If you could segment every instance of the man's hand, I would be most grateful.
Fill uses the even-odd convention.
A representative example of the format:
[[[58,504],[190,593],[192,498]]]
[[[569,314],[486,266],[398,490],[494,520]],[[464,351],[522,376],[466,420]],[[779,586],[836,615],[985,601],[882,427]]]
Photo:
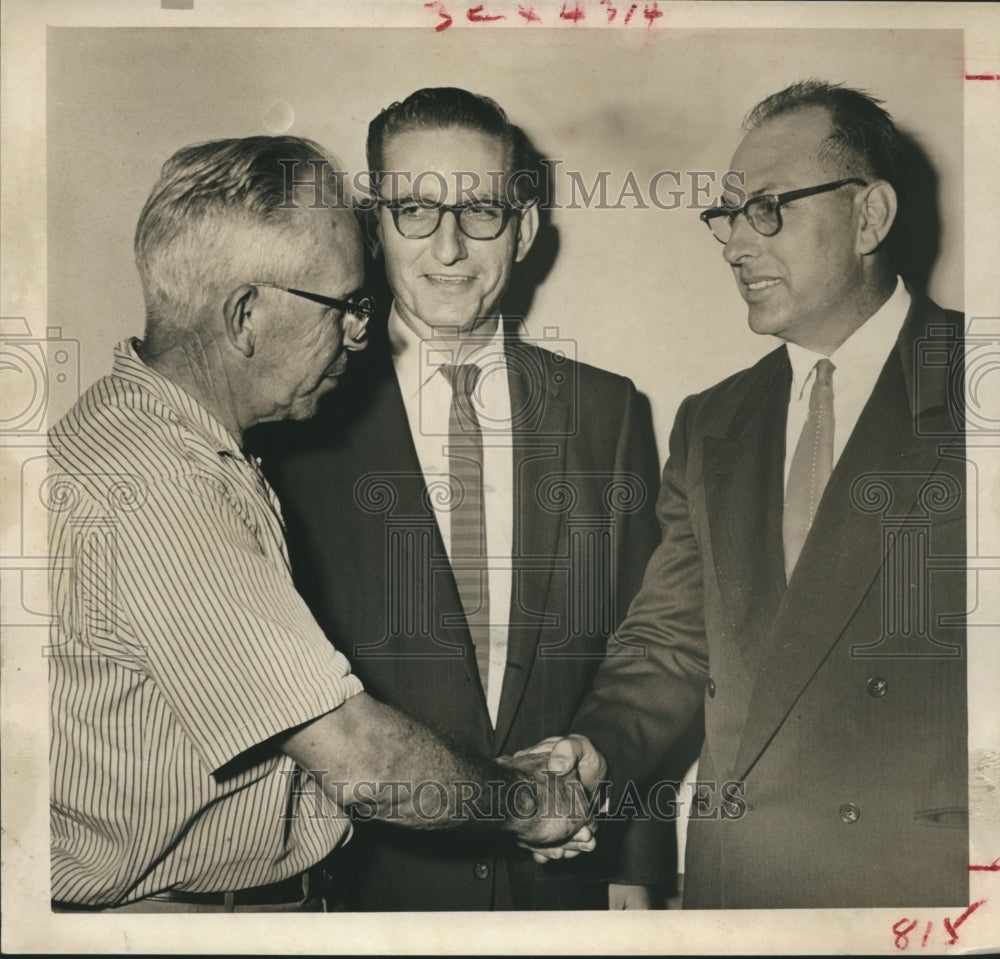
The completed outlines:
[[[514,762],[519,765],[529,758],[545,757],[547,772],[562,777],[572,774],[577,776],[589,795],[606,776],[607,768],[606,761],[585,736],[574,734],[568,737],[551,737],[529,748],[515,753]],[[528,841],[523,836],[519,841],[519,845],[530,850],[535,861],[542,864],[552,859],[573,858],[581,852],[592,852],[596,846],[596,825],[588,823],[560,845],[541,845]],[[593,809],[591,813],[596,814],[599,810]]]
[[[653,887],[646,885],[629,885],[612,882],[609,886],[609,909],[613,911],[624,910],[650,910],[656,908],[656,901]]]
[[[543,849],[574,840],[581,850],[593,848],[589,800],[576,772],[575,761],[559,764],[567,770],[563,776],[548,771],[550,750],[527,754],[516,760],[504,757],[488,763],[458,753],[415,720],[361,692],[347,699],[340,707],[283,736],[281,748],[311,774],[338,807],[362,806],[367,818],[389,820],[414,829],[455,828],[464,823],[466,828],[489,829],[511,833],[523,843]],[[501,817],[491,807],[489,816],[477,817],[464,787],[474,786],[474,796],[493,798],[492,786],[506,787]],[[431,818],[418,806],[418,783],[437,783],[444,798]]]
[[[525,752],[514,759],[502,757],[498,760],[524,781],[524,785],[516,784],[510,789],[513,802],[508,803],[514,813],[508,812],[508,817],[519,844],[527,848],[562,848],[562,844],[569,844],[578,849],[589,851],[595,844],[591,827],[593,817],[587,795],[573,767],[561,775],[548,769],[549,757],[544,753]]]
[[[596,847],[596,825],[590,824],[581,828],[562,844],[557,846],[538,846],[519,840],[518,845],[530,851],[535,862],[544,864],[553,859],[574,858],[582,852],[592,852]]]
[[[548,770],[559,775],[565,774],[574,770],[588,792],[592,792],[607,775],[607,764],[603,756],[585,736],[573,734],[567,737],[551,737],[542,741],[534,746],[516,753],[513,758],[518,761],[521,757],[543,755],[548,755]]]

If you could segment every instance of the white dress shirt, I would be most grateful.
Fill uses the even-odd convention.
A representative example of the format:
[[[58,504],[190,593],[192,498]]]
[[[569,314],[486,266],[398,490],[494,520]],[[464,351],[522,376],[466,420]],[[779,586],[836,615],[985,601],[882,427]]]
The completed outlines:
[[[873,390],[886,360],[895,346],[910,306],[910,296],[901,280],[897,278],[896,288],[890,297],[875,314],[859,327],[829,358],[835,366],[833,377],[834,409],[834,438],[833,461],[834,468]],[[808,415],[809,399],[815,373],[815,365],[823,356],[791,343],[786,343],[792,370],[792,382],[788,410],[784,479],[787,484],[791,461],[802,429]]]
[[[512,587],[513,487],[513,440],[511,430],[511,406],[502,319],[491,334],[475,335],[464,341],[456,356],[450,340],[423,339],[406,324],[393,305],[388,325],[393,361],[420,466],[428,487],[446,489],[448,472],[449,414],[453,389],[438,367],[446,364],[475,363],[482,371],[472,398],[483,436],[483,492],[487,547],[490,630],[489,670],[486,694],[489,714],[495,727],[507,655],[508,623]],[[451,552],[449,497],[433,495],[429,496],[446,549]]]

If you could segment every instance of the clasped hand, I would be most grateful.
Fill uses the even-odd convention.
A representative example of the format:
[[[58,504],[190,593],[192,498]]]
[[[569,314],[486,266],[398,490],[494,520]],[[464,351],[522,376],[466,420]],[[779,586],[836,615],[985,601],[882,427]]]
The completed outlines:
[[[515,768],[546,779],[549,808],[541,809],[532,822],[519,831],[518,844],[531,851],[536,862],[544,863],[552,859],[573,858],[581,852],[592,852],[596,847],[596,826],[593,819],[597,811],[591,808],[590,796],[607,773],[607,763],[586,737],[575,734],[567,737],[550,737],[532,747],[515,753],[510,762]]]

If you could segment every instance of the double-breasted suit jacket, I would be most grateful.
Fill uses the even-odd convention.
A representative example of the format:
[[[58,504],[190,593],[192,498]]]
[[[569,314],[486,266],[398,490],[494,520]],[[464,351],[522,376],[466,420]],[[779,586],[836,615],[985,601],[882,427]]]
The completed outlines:
[[[647,569],[644,583],[573,726],[606,754],[617,782],[642,777],[697,703],[704,701],[706,737],[699,764],[700,800],[691,807],[685,873],[685,907],[863,907],[962,904],[967,901],[967,740],[965,631],[965,463],[962,430],[962,318],[915,296],[900,336],[832,475],[789,583],[783,568],[782,515],[785,425],[792,370],[783,346],[754,366],[685,401],[676,416],[657,509],[665,534]],[[620,655],[625,643],[644,646],[645,659]]]
[[[660,536],[653,509],[659,471],[649,415],[630,381],[507,336],[506,348],[513,426],[514,502],[512,581],[507,660],[495,730],[490,719],[460,598],[430,501],[444,486],[422,473],[389,352],[376,343],[353,359],[349,377],[312,423],[280,433],[280,445],[265,453],[264,466],[283,504],[294,574],[300,589],[327,635],[347,656],[371,695],[403,710],[481,758],[507,754],[565,732],[640,581],[646,561]],[[347,880],[345,899],[359,909],[607,908],[606,880],[611,866],[596,855],[538,866],[510,841],[493,841],[471,833],[408,832],[388,824],[362,823],[338,861],[337,872]]]

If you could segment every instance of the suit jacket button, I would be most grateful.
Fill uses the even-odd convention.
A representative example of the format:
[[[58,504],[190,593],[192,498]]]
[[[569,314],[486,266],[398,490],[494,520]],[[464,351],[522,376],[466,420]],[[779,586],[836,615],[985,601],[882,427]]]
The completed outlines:
[[[880,698],[886,694],[888,687],[888,683],[886,679],[882,677],[871,677],[866,684],[866,689],[869,695],[874,698]]]
[[[714,698],[716,691],[716,684],[714,680],[710,679],[709,678],[707,686],[707,691],[710,698]]]
[[[846,803],[840,806],[839,813],[841,821],[848,824],[855,823],[860,819],[860,811],[858,806],[852,803]]]
[[[479,862],[475,864],[473,871],[475,878],[482,880],[489,878],[491,869],[488,864],[484,862]]]

